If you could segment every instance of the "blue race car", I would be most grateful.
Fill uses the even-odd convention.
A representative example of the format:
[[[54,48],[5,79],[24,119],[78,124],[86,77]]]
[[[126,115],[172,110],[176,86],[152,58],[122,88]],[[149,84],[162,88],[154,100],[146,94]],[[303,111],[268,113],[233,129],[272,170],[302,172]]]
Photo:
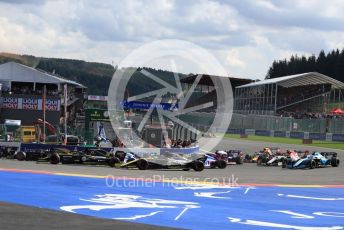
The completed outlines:
[[[339,166],[340,161],[341,160],[337,159],[337,153],[333,152],[314,152],[313,154],[312,152],[313,159],[316,163],[316,167],[324,167],[328,166],[337,167]]]
[[[338,158],[337,160],[337,153],[331,152],[321,152],[323,153],[317,152],[312,153],[312,154],[302,158],[293,158],[287,157],[282,163],[282,168],[297,169],[303,169],[307,168],[312,169],[320,167],[323,167],[331,165],[333,167],[338,167],[338,166],[340,162]]]
[[[316,162],[313,158],[313,155],[309,155],[304,158],[297,158],[297,159],[289,157],[285,158],[282,163],[282,168],[295,169],[305,169],[310,168],[308,169],[313,169],[317,167],[317,163]]]
[[[205,168],[217,168],[222,169],[226,168],[227,164],[227,162],[225,160],[221,159],[221,156],[217,154],[212,153],[208,153],[204,155],[203,161]]]

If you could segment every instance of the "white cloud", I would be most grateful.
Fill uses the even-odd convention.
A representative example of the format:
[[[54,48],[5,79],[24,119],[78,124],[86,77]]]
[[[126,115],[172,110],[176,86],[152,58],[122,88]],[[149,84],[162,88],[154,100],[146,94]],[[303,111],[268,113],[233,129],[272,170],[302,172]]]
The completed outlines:
[[[146,42],[167,38],[183,39],[200,45],[212,52],[227,69],[229,75],[246,77],[263,78],[274,59],[287,58],[294,53],[309,55],[316,54],[322,49],[327,51],[334,48],[343,48],[344,28],[344,14],[340,11],[344,6],[343,0],[324,1],[292,0],[291,1],[247,0],[238,1],[234,0],[218,1],[202,0],[198,1],[164,0],[140,0],[116,1],[106,0],[102,1],[82,0],[70,1],[64,0],[48,1],[40,0],[20,1],[8,1],[0,0],[0,51],[30,54],[40,56],[74,58],[111,63],[118,62],[133,49]]]

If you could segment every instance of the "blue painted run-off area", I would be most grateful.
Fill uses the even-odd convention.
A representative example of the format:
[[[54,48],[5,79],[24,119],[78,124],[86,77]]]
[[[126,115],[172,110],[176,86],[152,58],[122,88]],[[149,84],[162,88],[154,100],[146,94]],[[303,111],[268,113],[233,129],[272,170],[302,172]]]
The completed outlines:
[[[251,187],[220,188],[216,186],[210,187],[190,185],[183,185],[173,186],[166,183],[148,183],[145,188],[142,181],[138,181],[135,187],[127,188],[136,184],[131,180],[120,180],[114,181],[108,180],[108,185],[114,185],[107,188],[105,179],[55,175],[6,172],[0,172],[0,200],[3,201],[57,210],[61,210],[105,218],[114,219],[120,219],[142,223],[183,228],[202,229],[225,229],[229,227],[233,229],[283,229],[287,228],[294,229],[342,229],[344,225],[344,188],[319,188]]]

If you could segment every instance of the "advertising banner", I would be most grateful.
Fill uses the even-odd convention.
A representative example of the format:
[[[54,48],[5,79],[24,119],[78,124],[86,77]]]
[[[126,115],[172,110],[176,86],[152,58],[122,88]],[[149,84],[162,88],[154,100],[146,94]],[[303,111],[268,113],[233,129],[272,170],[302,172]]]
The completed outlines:
[[[169,110],[173,110],[178,109],[178,104],[164,103],[156,103],[156,104],[148,102],[132,101],[129,102],[125,101],[122,103],[123,108],[128,109],[149,109],[152,107],[156,109]]]
[[[310,139],[319,140],[326,140],[326,134],[322,133],[309,133],[309,137]]]
[[[245,129],[245,134],[248,135],[255,135],[255,129]]]
[[[343,142],[344,140],[344,134],[333,134],[332,139],[332,141],[339,141]]]
[[[3,98],[2,99],[2,108],[14,109],[18,109],[19,102],[18,104],[18,98],[10,97],[5,97]]]
[[[290,138],[294,138],[303,139],[304,137],[304,133],[302,132],[290,132]]]
[[[108,99],[108,97],[106,96],[90,95],[88,95],[88,100],[91,101],[107,101]]]
[[[274,137],[286,137],[286,132],[284,131],[274,131]]]
[[[38,104],[39,99],[38,99],[22,98],[22,109],[27,110],[38,110]]]
[[[109,115],[109,114],[108,110],[100,109],[87,109],[86,112],[87,116],[89,116],[91,121],[108,121],[110,120]]]
[[[268,130],[255,130],[255,135],[264,136],[270,136],[270,131]]]
[[[48,111],[60,111],[60,100],[52,99],[46,99],[45,105],[45,109]]]
[[[24,98],[6,97],[2,97],[1,100],[1,108],[8,109],[13,109],[32,110],[42,110],[42,99],[32,98]],[[61,104],[60,99],[46,99],[45,107],[47,111],[60,111],[60,108]]]

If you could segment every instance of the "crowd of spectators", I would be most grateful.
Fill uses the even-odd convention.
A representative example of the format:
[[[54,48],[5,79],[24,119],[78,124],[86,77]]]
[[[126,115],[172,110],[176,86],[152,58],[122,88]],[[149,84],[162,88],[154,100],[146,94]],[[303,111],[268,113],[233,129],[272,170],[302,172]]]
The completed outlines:
[[[196,145],[196,140],[190,139],[191,140],[186,140],[178,139],[176,140],[172,139],[171,141],[167,141],[171,143],[170,144],[165,142],[164,143],[163,147],[168,148],[181,148],[192,147]]]
[[[318,113],[302,112],[300,111],[292,112],[283,111],[278,114],[282,117],[287,117],[297,119],[344,119],[344,115],[327,113]]]
[[[306,99],[310,98],[314,96],[320,95],[331,90],[331,85],[310,85],[306,87],[304,86],[289,88],[283,88],[279,89],[279,92],[277,104],[278,106],[282,106],[286,105]]]
[[[20,87],[13,86],[12,89],[3,90],[2,93],[2,94],[7,95],[13,94],[30,95],[42,95],[43,93],[43,89],[39,88],[34,90],[28,86]],[[49,96],[58,96],[59,94],[58,90],[57,89],[55,90],[47,89],[46,94]]]

